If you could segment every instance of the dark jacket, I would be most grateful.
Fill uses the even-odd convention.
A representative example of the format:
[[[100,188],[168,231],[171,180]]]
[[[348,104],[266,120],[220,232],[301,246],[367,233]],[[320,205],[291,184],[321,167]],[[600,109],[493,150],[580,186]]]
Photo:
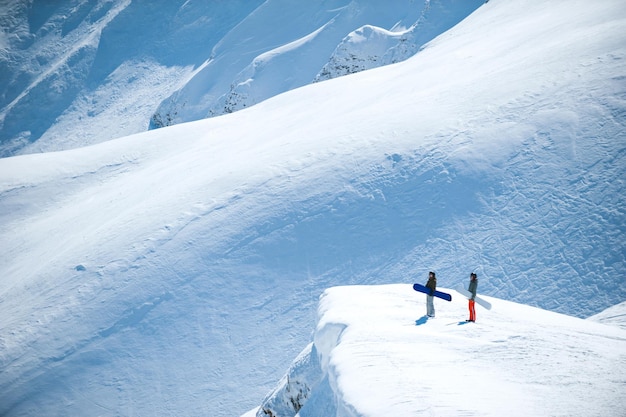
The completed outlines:
[[[425,286],[430,289],[431,289],[431,294],[429,295],[433,295],[436,289],[436,278],[434,277],[429,277],[428,281]]]
[[[471,299],[474,300],[476,296],[478,280],[475,278],[473,279],[471,279],[469,284],[468,291],[473,294],[472,295]]]

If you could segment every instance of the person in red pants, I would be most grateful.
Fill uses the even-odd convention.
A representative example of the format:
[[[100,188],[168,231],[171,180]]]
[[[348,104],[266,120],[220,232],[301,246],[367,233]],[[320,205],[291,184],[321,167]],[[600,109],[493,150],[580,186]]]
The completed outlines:
[[[478,282],[476,274],[472,272],[470,275],[470,281],[469,285],[468,290],[471,294],[471,298],[469,300],[469,318],[468,322],[476,322],[475,304],[475,300],[477,289]]]

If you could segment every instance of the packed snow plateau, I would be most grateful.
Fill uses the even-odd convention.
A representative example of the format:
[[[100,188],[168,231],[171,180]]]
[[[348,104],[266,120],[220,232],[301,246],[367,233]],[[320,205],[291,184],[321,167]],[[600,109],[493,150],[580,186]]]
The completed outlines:
[[[626,330],[617,326],[604,325],[490,297],[484,297],[493,304],[490,311],[478,307],[476,323],[468,323],[467,299],[454,291],[439,288],[452,295],[452,303],[435,298],[436,318],[426,316],[425,294],[415,292],[407,283],[395,285],[333,287],[322,294],[318,311],[319,316],[313,344],[308,346],[295,361],[276,389],[267,396],[260,407],[247,414],[251,417],[387,416],[408,417],[423,415],[448,416],[470,415],[481,416],[591,416],[596,415],[619,416],[626,407]]]

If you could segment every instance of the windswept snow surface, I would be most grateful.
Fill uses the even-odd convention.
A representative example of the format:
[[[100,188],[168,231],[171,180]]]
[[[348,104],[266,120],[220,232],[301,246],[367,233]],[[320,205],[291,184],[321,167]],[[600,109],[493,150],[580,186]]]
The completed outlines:
[[[239,415],[259,404],[300,350],[310,342],[318,299],[324,289],[335,285],[424,282],[428,270],[437,270],[440,287],[453,287],[476,269],[481,293],[583,318],[626,300],[625,222],[626,9],[621,1],[490,1],[406,62],[303,87],[229,115],[148,132],[70,151],[0,159],[0,416],[209,415],[220,417]],[[345,404],[354,403],[346,387]]]
[[[275,392],[269,396],[256,413],[256,417],[281,416],[313,417],[330,416],[354,417],[377,416],[412,417],[422,415],[453,416],[620,416],[626,408],[626,329],[600,324],[494,298],[486,297],[494,306],[489,312],[477,306],[477,323],[467,323],[467,299],[450,290],[439,288],[454,295],[451,303],[435,299],[436,319],[426,317],[425,295],[412,290],[409,284],[336,287],[325,291],[321,297],[314,345],[304,350]]]

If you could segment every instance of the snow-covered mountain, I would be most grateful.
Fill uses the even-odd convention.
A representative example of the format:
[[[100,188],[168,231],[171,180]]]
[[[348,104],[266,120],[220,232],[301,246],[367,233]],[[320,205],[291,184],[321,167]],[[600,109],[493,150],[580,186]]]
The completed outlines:
[[[211,57],[185,86],[163,102],[152,118],[152,128],[229,113],[248,107],[280,93],[317,81],[333,78],[405,60],[416,53],[422,45],[456,24],[482,4],[485,0],[442,0],[417,2],[413,0],[392,0],[384,2],[364,0],[316,1],[304,3],[267,1],[224,37],[212,52]]]
[[[592,322],[488,297],[493,309],[489,311],[477,306],[477,323],[467,323],[467,300],[455,292],[447,290],[453,297],[451,303],[436,299],[436,318],[427,318],[424,296],[413,291],[409,284],[378,286],[355,286],[331,288],[322,295],[319,308],[319,317],[314,339],[294,361],[286,374],[259,406],[243,417],[294,416],[384,416],[411,417],[421,415],[451,416],[468,415],[493,416],[590,416],[594,415],[617,416],[623,413],[626,403],[623,393],[626,382],[626,329]]]
[[[532,361],[556,355],[547,342],[569,333],[594,355],[591,361],[578,348],[565,346],[562,376],[578,391],[580,372],[596,377],[623,341],[623,330],[584,319],[626,300],[625,223],[626,9],[619,0],[554,0],[549,2],[492,0],[403,62],[301,87],[232,114],[163,128],[68,151],[24,155],[0,159],[0,400],[0,415],[189,415],[238,416],[259,406],[300,351],[312,341],[319,297],[328,286],[424,282],[429,270],[436,270],[441,287],[453,288],[475,269],[483,295],[575,316],[565,322],[550,313],[531,320],[518,315],[536,310],[501,302],[490,316],[480,313],[475,335],[458,334],[461,343],[473,338],[495,348],[495,353],[525,355],[515,342],[536,341],[542,348],[527,352]],[[406,331],[447,338],[445,322],[462,331],[460,311],[439,309],[438,319],[416,327],[423,307],[418,294],[415,315],[405,314]],[[521,386],[544,397],[563,393],[551,383],[540,385],[520,369],[501,389]],[[378,410],[351,398],[351,378],[332,387],[355,410]],[[334,357],[332,364],[341,369],[341,347],[316,346],[317,351]],[[598,383],[610,390],[623,373],[622,356],[610,380]],[[452,373],[474,373],[470,365],[444,360]],[[405,358],[388,343],[389,363]],[[391,342],[413,337],[405,333],[388,336]],[[526,334],[511,339],[516,323]],[[362,363],[345,361],[349,373]],[[368,352],[368,332],[359,347]],[[401,393],[395,400],[415,405]],[[499,404],[488,404],[479,410],[494,410]],[[451,347],[450,360],[461,356]],[[411,302],[397,294],[397,303]],[[511,364],[500,357],[503,370]],[[489,387],[489,379],[476,382]]]
[[[412,55],[425,43],[457,23],[479,6],[483,0],[397,0],[382,2],[367,0],[315,0],[304,2],[277,0],[234,0],[227,2],[164,0],[145,2],[117,0],[35,2],[26,0],[6,0],[0,7],[0,156],[67,149],[92,144],[158,127],[214,116],[244,108],[282,92],[308,84],[322,78],[326,79],[403,60]]]

